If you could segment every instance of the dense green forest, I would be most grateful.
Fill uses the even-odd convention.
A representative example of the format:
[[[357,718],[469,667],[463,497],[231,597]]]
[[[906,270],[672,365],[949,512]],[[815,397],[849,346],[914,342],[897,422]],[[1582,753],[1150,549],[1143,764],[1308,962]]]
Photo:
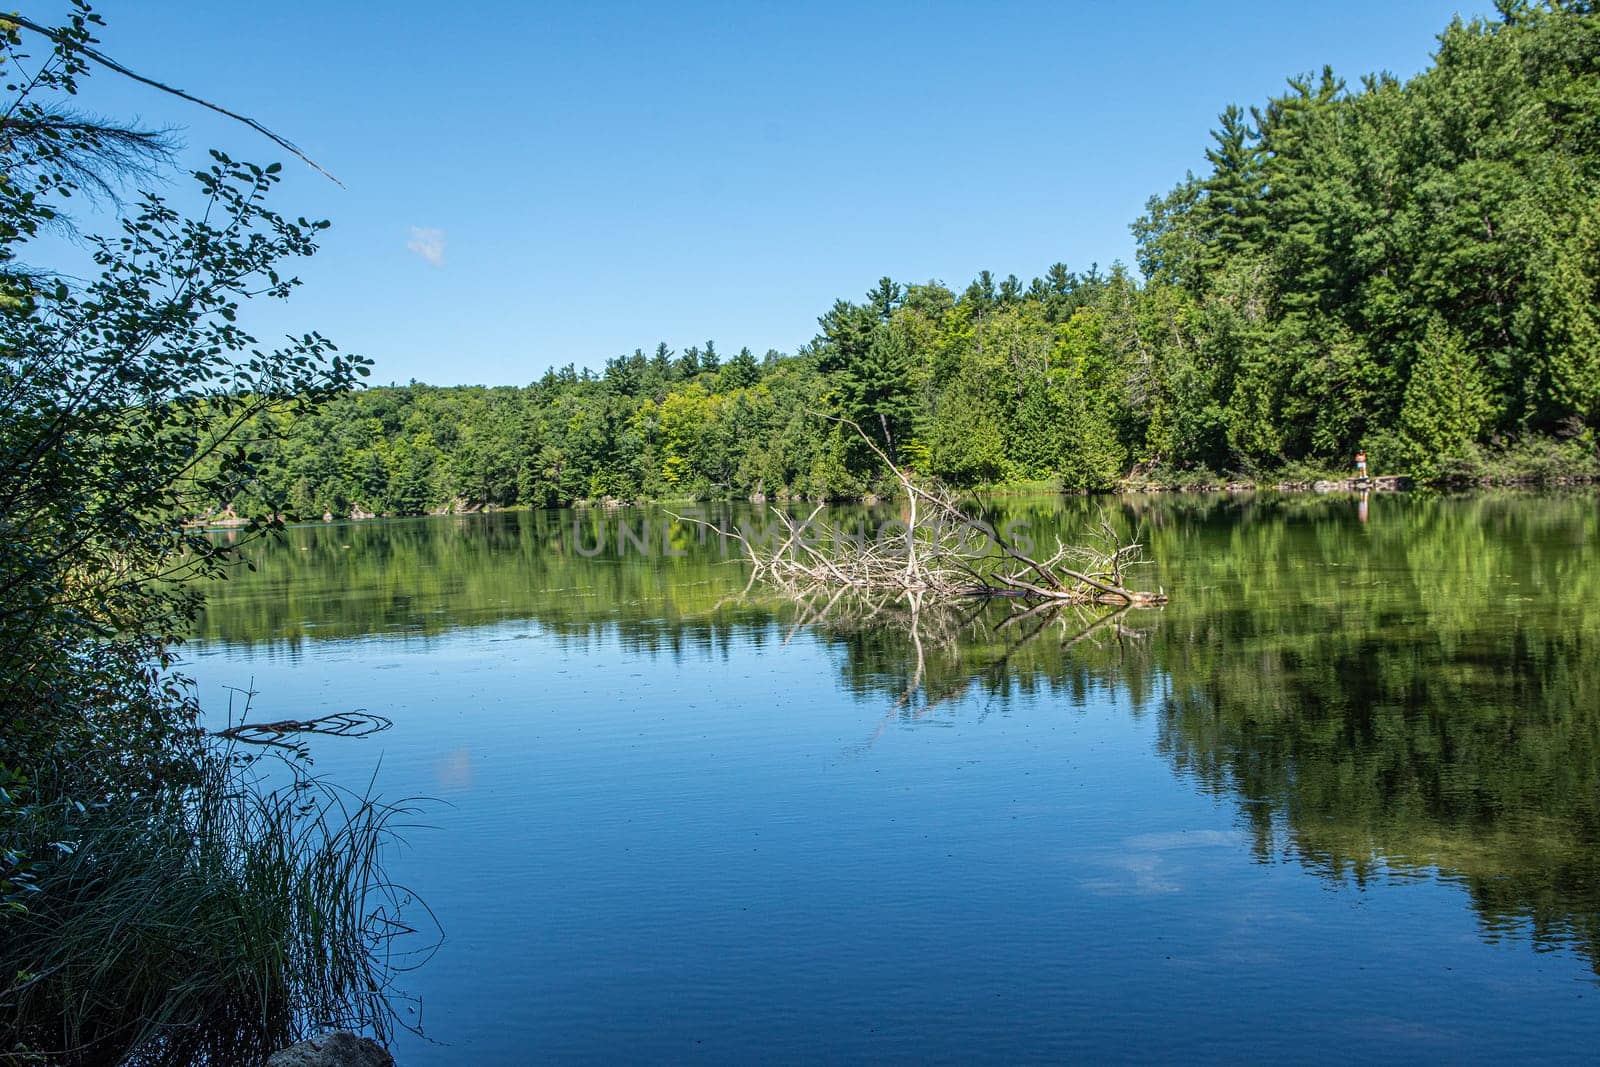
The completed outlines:
[[[1600,15],[1588,1],[1549,4],[1503,3],[1500,18],[1448,26],[1429,70],[1406,82],[1381,74],[1350,85],[1330,72],[1290,79],[1286,91],[1255,108],[1223,110],[1204,173],[1188,175],[1134,223],[1140,270],[1054,267],[1029,283],[984,273],[964,289],[883,279],[861,302],[840,301],[820,317],[820,333],[794,356],[721,353],[715,344],[615,357],[598,372],[566,366],[523,388],[380,388],[352,395],[293,426],[286,444],[265,433],[259,478],[232,501],[237,510],[316,516],[689,496],[859,498],[875,491],[873,456],[825,413],[853,418],[904,463],[961,487],[1047,480],[1068,491],[1111,488],[1124,478],[1195,484],[1289,471],[1348,470],[1353,452],[1364,447],[1377,470],[1430,479],[1596,473],[1596,428],[1600,423]]]

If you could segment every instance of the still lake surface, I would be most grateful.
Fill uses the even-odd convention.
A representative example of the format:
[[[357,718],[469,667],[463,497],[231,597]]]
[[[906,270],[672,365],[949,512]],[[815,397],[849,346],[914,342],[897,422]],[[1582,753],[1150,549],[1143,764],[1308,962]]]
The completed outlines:
[[[993,506],[1040,541],[1073,536],[1101,513],[1142,538],[1155,562],[1131,584],[1167,590],[1172,602],[1090,629],[1077,614],[1007,623],[1011,605],[918,617],[824,613],[741,593],[746,575],[714,539],[655,510],[545,512],[298,527],[212,596],[186,662],[210,706],[226,706],[226,686],[255,687],[258,720],[365,708],[393,718],[393,729],[363,740],[318,739],[317,770],[388,798],[435,797],[389,871],[430,903],[447,935],[436,957],[400,983],[419,998],[426,1040],[403,1034],[394,1051],[402,1065],[580,1060],[1059,1060],[1067,1057],[1589,1059],[1600,1040],[1600,509],[1594,494],[1462,497],[1010,498]],[[750,507],[707,511],[758,525]],[[839,508],[840,521],[893,516]]]

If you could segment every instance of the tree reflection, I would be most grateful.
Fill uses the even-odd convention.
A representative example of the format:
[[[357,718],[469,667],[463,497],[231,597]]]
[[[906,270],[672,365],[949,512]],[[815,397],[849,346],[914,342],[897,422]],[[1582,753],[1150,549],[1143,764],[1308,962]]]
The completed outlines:
[[[886,729],[1034,701],[1081,703],[1111,689],[1137,713],[1158,715],[1160,754],[1194,787],[1235,802],[1262,862],[1297,862],[1319,877],[1357,882],[1419,872],[1463,885],[1489,938],[1516,933],[1543,945],[1572,944],[1600,969],[1600,726],[1600,567],[1591,559],[1600,524],[1593,496],[1484,495],[1458,499],[1373,495],[1364,503],[1357,497],[1123,497],[1116,520],[1147,542],[1170,606],[1128,613],[1034,610],[1004,602],[948,605],[827,594],[800,603],[742,595],[743,569],[686,532],[680,555],[583,558],[561,546],[573,512],[294,530],[283,551],[212,599],[200,636],[259,643],[291,654],[305,640],[389,633],[422,641],[454,628],[531,618],[557,641],[580,643],[611,635],[633,652],[728,656],[734,647],[815,639],[836,650],[843,685],[882,705],[881,716],[855,748],[865,751]],[[1069,537],[1101,508],[1092,502],[1043,498],[995,502],[996,515]],[[608,522],[600,512],[578,514],[581,522]]]

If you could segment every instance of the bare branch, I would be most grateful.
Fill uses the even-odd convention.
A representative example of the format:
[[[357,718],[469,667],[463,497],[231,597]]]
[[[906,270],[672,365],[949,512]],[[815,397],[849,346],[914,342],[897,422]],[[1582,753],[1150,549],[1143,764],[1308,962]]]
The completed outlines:
[[[18,14],[5,15],[5,20],[47,38],[58,46],[72,51],[110,70],[143,84],[205,108],[241,123],[256,131],[343,188],[343,183],[315,162],[294,144],[253,119],[177,88],[140,74],[95,48]]]
[[[800,523],[776,507],[771,510],[788,535],[777,547],[763,552],[740,536],[756,577],[799,599],[818,587],[899,592],[910,598],[1012,597],[1041,602],[1150,606],[1166,602],[1164,593],[1126,589],[1122,583],[1123,570],[1142,561],[1138,543],[1124,544],[1110,524],[1102,520],[1093,543],[1072,549],[1058,543],[1056,554],[1042,562],[1021,552],[1004,537],[966,512],[950,490],[934,482],[926,482],[894,464],[862,428],[847,418],[823,414],[824,418],[852,428],[897,478],[909,501],[905,535],[860,544],[831,526],[815,524],[821,505]],[[1001,568],[1004,563],[1020,564],[1022,569],[1013,573]],[[1062,563],[1069,555],[1082,562],[1075,568]],[[972,533],[980,535],[974,546]]]

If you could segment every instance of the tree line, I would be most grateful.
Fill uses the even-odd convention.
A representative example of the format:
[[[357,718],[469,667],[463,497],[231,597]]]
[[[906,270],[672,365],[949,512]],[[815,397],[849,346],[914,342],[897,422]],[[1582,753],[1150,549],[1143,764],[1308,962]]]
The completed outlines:
[[[239,513],[267,511],[300,517],[676,497],[863,498],[884,490],[872,452],[823,414],[853,419],[899,462],[960,487],[1045,482],[1070,492],[1110,489],[1127,477],[1165,483],[1268,477],[1283,471],[1347,471],[1356,450],[1369,452],[1375,472],[1408,473],[1422,480],[1595,472],[1600,379],[1600,23],[1593,2],[1501,3],[1499,18],[1450,24],[1428,69],[1408,81],[1377,74],[1350,85],[1329,71],[1290,79],[1285,91],[1256,107],[1223,110],[1202,173],[1188,175],[1134,222],[1139,270],[1054,267],[1029,283],[984,272],[965,288],[884,279],[860,301],[840,300],[820,317],[817,337],[792,355],[720,352],[715,344],[618,356],[596,371],[564,366],[521,388],[401,386],[354,393],[299,421],[281,415],[262,427],[259,477],[230,502]]]

